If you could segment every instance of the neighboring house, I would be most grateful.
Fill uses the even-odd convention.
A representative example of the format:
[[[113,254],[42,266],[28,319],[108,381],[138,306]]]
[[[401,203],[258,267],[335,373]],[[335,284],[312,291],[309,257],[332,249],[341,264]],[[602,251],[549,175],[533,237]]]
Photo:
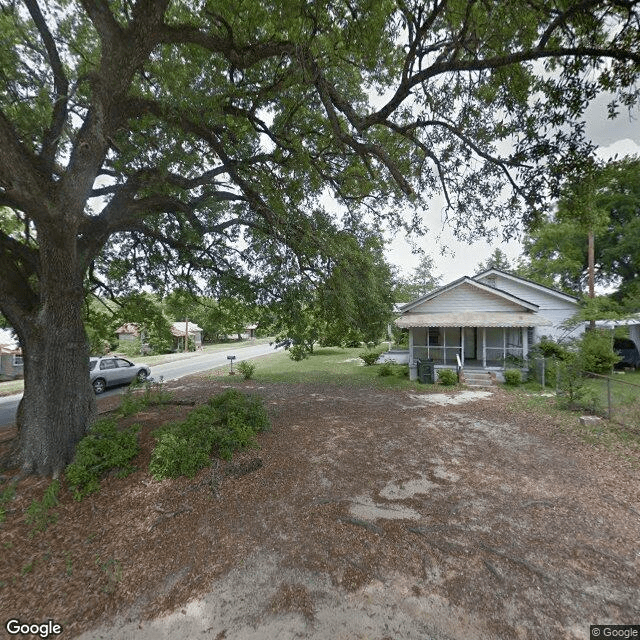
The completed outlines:
[[[259,325],[255,324],[249,324],[245,325],[244,329],[236,334],[226,334],[222,337],[226,340],[252,340],[256,338],[256,331]]]
[[[202,347],[202,334],[203,330],[196,324],[192,322],[172,322],[170,329],[171,333],[174,337],[174,348],[179,351],[184,351],[184,341],[185,333],[188,331],[189,338],[193,340],[197,350]],[[121,344],[141,338],[138,325],[134,323],[125,323],[115,331]]]
[[[139,338],[139,333],[138,326],[134,323],[125,323],[115,331],[120,342],[129,342],[135,340]]]
[[[0,381],[12,380],[18,378],[24,377],[22,353],[17,343],[11,330],[5,329],[0,329]]]
[[[240,334],[243,340],[252,340],[256,338],[256,332],[258,325],[256,324],[250,324],[246,326],[244,332]]]
[[[580,335],[584,329],[583,324],[570,331],[562,324],[578,311],[578,298],[496,269],[491,269],[472,277],[462,277],[403,306],[396,325],[409,330],[409,361],[411,377],[415,380],[417,359],[431,359],[436,367],[462,367],[468,369],[501,370],[511,365],[525,368],[529,350],[543,335],[556,339]]]
[[[171,326],[171,333],[176,338],[175,345],[177,349],[181,351],[184,350],[184,341],[185,335],[188,331],[189,338],[193,340],[196,349],[200,349],[202,346],[202,335],[203,329],[196,324],[191,322],[173,322]]]

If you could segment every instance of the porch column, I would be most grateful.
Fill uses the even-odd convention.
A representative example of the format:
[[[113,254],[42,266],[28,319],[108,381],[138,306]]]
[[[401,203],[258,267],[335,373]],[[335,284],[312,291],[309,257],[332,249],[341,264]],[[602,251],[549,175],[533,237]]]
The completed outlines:
[[[417,368],[414,357],[414,328],[409,326],[409,364],[410,380],[415,381],[417,378]]]
[[[460,334],[461,354],[461,363],[464,367],[465,358],[464,343],[465,342],[464,337],[464,328],[460,326]]]
[[[502,326],[503,340],[503,368],[506,368],[506,328]]]
[[[486,327],[482,327],[482,362],[483,368],[486,368]]]
[[[442,327],[443,333],[443,364],[446,365],[446,355],[447,357],[446,348],[446,327]]]
[[[528,359],[527,357],[528,349],[528,328],[524,327],[521,327],[521,331],[522,339],[521,341],[523,346],[523,362],[526,363]]]

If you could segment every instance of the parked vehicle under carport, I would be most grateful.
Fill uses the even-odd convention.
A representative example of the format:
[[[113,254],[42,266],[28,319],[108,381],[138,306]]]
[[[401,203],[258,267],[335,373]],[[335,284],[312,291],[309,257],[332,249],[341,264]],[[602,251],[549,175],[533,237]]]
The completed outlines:
[[[615,364],[615,368],[632,367],[636,369],[640,368],[640,353],[634,342],[628,338],[616,338],[614,341],[613,350],[622,358],[619,362]]]

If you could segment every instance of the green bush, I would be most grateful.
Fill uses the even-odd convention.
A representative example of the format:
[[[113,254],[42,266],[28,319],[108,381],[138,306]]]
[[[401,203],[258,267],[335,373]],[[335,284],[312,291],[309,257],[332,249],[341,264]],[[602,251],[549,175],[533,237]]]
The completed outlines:
[[[543,337],[531,350],[529,355],[532,357],[556,358],[562,360],[564,360],[569,352],[567,347],[547,337]]]
[[[611,335],[608,331],[595,330],[585,331],[579,343],[579,352],[582,363],[583,370],[589,372],[599,374],[605,374],[610,373],[615,363],[620,360],[620,356],[613,351]]]
[[[130,461],[139,453],[137,434],[141,425],[133,425],[123,430],[119,430],[115,418],[105,418],[97,421],[91,426],[88,433],[78,444],[73,462],[67,466],[65,473],[66,478],[74,495],[75,499],[80,500],[85,496],[99,489],[100,480],[110,471],[116,469],[118,477],[124,477],[135,470]]]
[[[378,376],[383,377],[392,376],[394,372],[391,364],[387,362],[388,363],[385,363],[381,364],[378,370]]]
[[[247,361],[242,361],[237,365],[237,369],[246,381],[247,380],[251,379],[255,373],[256,367],[255,363]]]
[[[519,386],[522,382],[522,378],[521,371],[516,369],[509,369],[504,372],[505,384],[509,386]]]
[[[192,410],[183,422],[169,423],[155,430],[154,434],[157,443],[152,454],[149,470],[156,479],[185,475],[191,477],[208,464],[211,456],[216,453],[223,459],[230,459],[234,451],[256,446],[255,435],[270,428],[270,423],[261,399],[232,389],[210,399],[208,403]]]
[[[439,369],[438,372],[438,381],[442,384],[448,386],[456,385],[458,382],[458,377],[455,371],[448,369]]]
[[[289,349],[289,355],[292,360],[296,361],[300,361],[305,359],[309,357],[311,352],[307,347],[301,344],[294,344]]]
[[[365,365],[370,366],[374,365],[377,361],[381,354],[381,351],[367,351],[359,354],[360,359],[364,360]]]

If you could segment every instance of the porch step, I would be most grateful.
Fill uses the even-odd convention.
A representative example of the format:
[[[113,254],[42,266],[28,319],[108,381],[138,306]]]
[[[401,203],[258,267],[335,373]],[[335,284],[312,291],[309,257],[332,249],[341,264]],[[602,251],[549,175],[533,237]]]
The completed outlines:
[[[471,387],[489,387],[493,385],[493,379],[490,373],[485,371],[475,371],[463,370],[464,380],[464,384]]]

